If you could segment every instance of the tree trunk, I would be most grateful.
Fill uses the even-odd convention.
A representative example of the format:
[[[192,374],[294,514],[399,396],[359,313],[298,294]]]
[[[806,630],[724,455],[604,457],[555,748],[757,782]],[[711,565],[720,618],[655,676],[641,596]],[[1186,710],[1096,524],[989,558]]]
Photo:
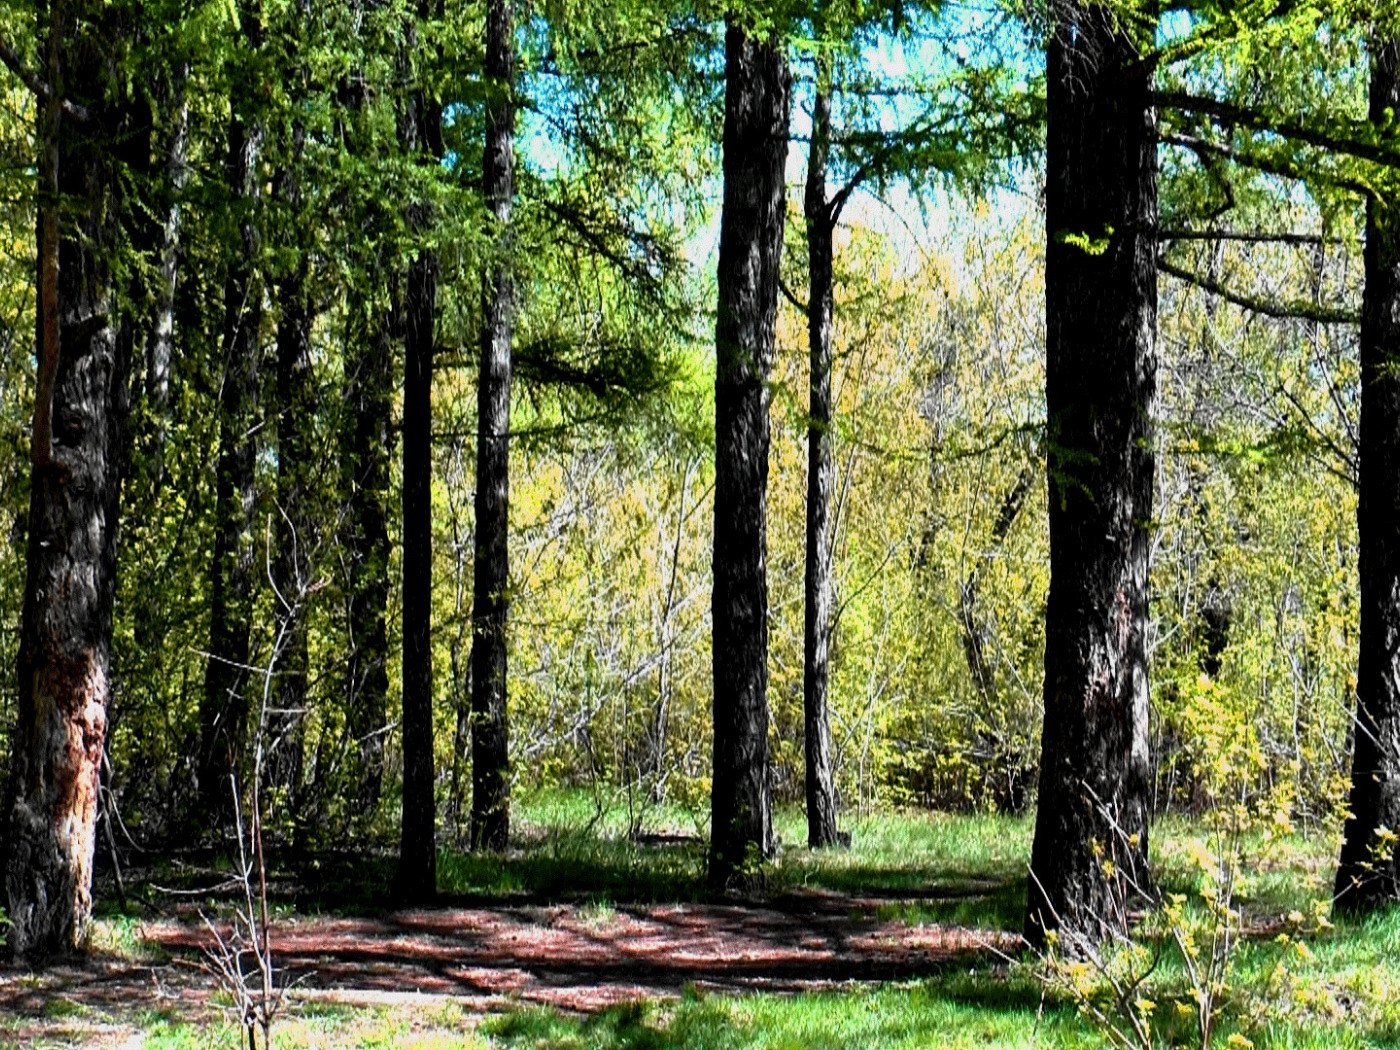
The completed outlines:
[[[471,659],[473,787],[471,840],[474,850],[503,850],[508,842],[510,776],[508,750],[507,689],[509,426],[514,289],[510,227],[513,192],[515,103],[514,98],[513,8],[511,0],[491,0],[488,11],[485,73],[490,90],[483,169],[485,198],[492,217],[489,239],[495,246],[484,290],[481,372],[478,389],[478,430],[473,624],[474,629]]]
[[[348,493],[348,609],[349,651],[346,687],[347,721],[357,745],[359,810],[364,817],[372,816],[380,801],[384,767],[383,731],[387,717],[388,671],[387,610],[391,548],[388,531],[389,469],[392,440],[391,412],[394,358],[389,313],[365,303],[365,327],[353,336],[345,384],[345,402],[350,415],[342,462],[343,482]]]
[[[1382,839],[1381,830],[1400,831],[1400,488],[1395,483],[1395,464],[1400,461],[1400,199],[1373,196],[1368,200],[1365,252],[1365,284],[1360,341],[1362,393],[1359,437],[1358,568],[1360,584],[1360,633],[1352,778],[1349,811],[1334,892],[1338,911],[1360,915],[1400,899],[1400,851],[1394,838]],[[1370,95],[1370,119],[1381,125],[1388,111],[1400,111],[1400,43],[1393,39],[1373,44]]]
[[[130,360],[121,360],[111,319],[114,306],[112,256],[118,244],[114,121],[124,84],[114,57],[124,28],[104,4],[55,5],[47,77],[89,113],[82,129],[69,127],[55,105],[41,107],[39,338],[41,367],[52,365],[49,400],[42,405],[36,389],[36,441],[31,479],[26,576],[18,669],[18,716],[12,743],[5,849],[6,907],[9,949],[20,959],[38,961],[84,947],[89,930],[99,777],[106,730],[120,481]]]
[[[827,165],[830,136],[829,58],[819,57],[804,205],[808,243],[809,288],[808,331],[810,361],[806,522],[804,661],[805,778],[809,848],[829,847],[837,843],[837,809],[833,784],[832,747],[829,719],[829,648],[832,604],[830,510],[833,473],[831,429],[832,419],[833,240],[834,214],[826,193]]]
[[[254,425],[258,386],[263,287],[258,260],[261,237],[257,220],[261,181],[258,172],[263,132],[249,84],[235,90],[230,124],[226,170],[239,236],[238,249],[231,254],[225,281],[224,367],[220,393],[220,432],[217,465],[214,552],[210,570],[211,616],[205,687],[200,709],[201,739],[197,780],[205,814],[227,813],[231,804],[230,777],[237,769],[246,738],[248,674],[254,582],[256,429]],[[252,53],[260,46],[263,29],[247,5],[239,5],[245,48]]]
[[[431,643],[432,551],[431,484],[432,480],[431,399],[437,256],[425,249],[413,260],[408,273],[403,424],[403,793],[402,832],[398,882],[401,890],[415,901],[432,897],[436,889],[435,772],[433,737],[433,677]]]
[[[712,607],[713,747],[709,881],[716,888],[741,888],[753,878],[753,861],[772,854],[767,687],[766,492],[769,453],[768,380],[774,353],[779,270],[785,219],[784,164],[788,141],[790,74],[778,40],[758,41],[733,22],[726,29],[726,79],[723,163],[724,191],[718,266],[716,405],[716,469]]]
[[[436,893],[435,772],[433,730],[433,677],[431,631],[432,587],[432,381],[438,260],[435,251],[423,247],[409,266],[406,290],[405,377],[402,426],[403,606],[402,706],[403,790],[400,857],[397,879],[400,892],[413,902],[429,899]],[[411,158],[436,165],[439,154],[441,109],[427,98],[420,69],[420,86],[404,119],[404,147]],[[424,234],[432,218],[427,203],[418,201],[408,207],[408,225],[414,233]],[[407,40],[411,50],[420,50],[414,29]]]
[[[157,479],[163,475],[163,461],[167,422],[171,363],[173,351],[175,303],[182,222],[182,197],[188,174],[187,155],[189,106],[186,92],[191,64],[186,60],[181,62],[162,86],[165,125],[162,143],[165,191],[170,195],[160,202],[164,213],[159,259],[159,276],[155,289],[151,328],[146,345],[145,376],[145,397],[154,433],[150,474]]]
[[[1047,425],[1051,581],[1047,608],[1044,729],[1026,934],[1033,945],[1043,945],[1045,930],[1059,928],[1064,949],[1126,929],[1126,900],[1135,888],[1145,888],[1149,769],[1146,643],[1148,596],[1149,525],[1152,518],[1156,307],[1155,234],[1157,221],[1155,112],[1151,104],[1152,72],[1134,26],[1121,25],[1109,6],[1062,3],[1048,53],[1047,225]]]
[[[293,232],[294,259],[289,271],[278,284],[279,315],[277,331],[277,391],[278,507],[275,515],[276,557],[273,564],[275,643],[273,706],[265,755],[265,787],[280,792],[280,802],[289,808],[298,828],[304,828],[315,815],[305,812],[300,797],[303,779],[305,710],[307,703],[309,659],[305,606],[311,591],[311,550],[317,545],[311,506],[316,469],[313,436],[317,400],[312,367],[311,338],[314,310],[307,288],[309,257],[303,237]],[[292,143],[286,163],[276,181],[276,190],[291,217],[293,229],[299,231],[304,220],[299,169],[303,159],[304,130],[299,123],[292,128]]]

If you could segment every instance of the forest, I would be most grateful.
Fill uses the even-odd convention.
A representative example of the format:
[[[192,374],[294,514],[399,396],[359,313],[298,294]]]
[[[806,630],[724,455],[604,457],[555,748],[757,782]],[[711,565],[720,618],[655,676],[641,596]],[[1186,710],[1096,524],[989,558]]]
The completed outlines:
[[[914,1047],[1372,1047],[1400,1042],[1400,8],[1385,0],[255,0],[8,0],[0,9],[0,450],[1,1046]]]

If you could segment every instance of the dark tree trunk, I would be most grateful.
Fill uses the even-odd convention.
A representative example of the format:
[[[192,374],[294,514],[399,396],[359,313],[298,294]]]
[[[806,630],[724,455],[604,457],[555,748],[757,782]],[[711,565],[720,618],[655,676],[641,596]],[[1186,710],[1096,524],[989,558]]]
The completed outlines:
[[[503,850],[508,842],[510,777],[508,749],[507,684],[509,425],[514,288],[510,227],[513,193],[515,106],[514,102],[513,0],[491,0],[488,11],[485,72],[490,91],[483,168],[484,193],[492,217],[488,240],[495,246],[484,289],[481,371],[478,389],[478,426],[475,559],[473,597],[473,643],[471,656],[473,789],[471,839],[474,850]]]
[[[357,788],[360,813],[369,818],[379,804],[384,768],[383,732],[387,717],[388,651],[386,617],[389,589],[390,542],[388,533],[389,467],[393,438],[391,420],[394,357],[389,315],[368,308],[366,326],[353,335],[344,390],[349,417],[342,470],[349,511],[347,544],[349,649],[346,687],[347,721],[357,747],[358,769]]]
[[[1350,808],[1335,886],[1335,906],[1339,911],[1359,915],[1400,899],[1400,852],[1394,839],[1382,840],[1381,829],[1400,830],[1400,489],[1394,471],[1400,460],[1400,199],[1372,196],[1368,202],[1365,253],[1365,284],[1360,342],[1362,392],[1359,441],[1358,566],[1360,585],[1360,627],[1357,696]],[[1392,39],[1373,44],[1370,107],[1372,121],[1383,124],[1388,110],[1400,112],[1400,44]]]
[[[437,271],[437,256],[432,251],[422,251],[413,261],[408,272],[403,423],[403,790],[402,833],[398,880],[401,891],[415,901],[433,897],[436,888],[435,775],[433,736],[433,679],[431,641],[432,556],[431,483],[432,479],[431,398]]]
[[[303,778],[305,713],[307,702],[309,656],[305,606],[311,592],[311,551],[316,545],[312,506],[315,472],[313,432],[317,400],[312,368],[311,337],[314,311],[308,291],[308,256],[305,241],[294,232],[294,258],[289,272],[278,282],[277,391],[278,506],[275,520],[276,556],[273,565],[275,635],[273,709],[268,721],[270,739],[266,742],[265,785],[290,811],[301,828],[313,815],[303,811],[301,792]],[[299,124],[293,128],[288,161],[276,180],[276,192],[288,212],[293,230],[302,230],[302,194],[298,169],[302,162],[304,132]]]
[[[435,763],[433,733],[433,678],[431,628],[432,586],[432,382],[438,261],[435,251],[422,248],[409,266],[406,288],[405,377],[402,426],[403,600],[402,704],[403,790],[400,857],[397,879],[401,894],[414,901],[429,899],[436,893]],[[436,166],[440,152],[441,108],[429,100],[421,85],[403,122],[406,153]],[[408,208],[408,225],[416,234],[425,232],[431,219],[428,205],[420,200]],[[416,33],[410,32],[409,48],[417,50]]]
[[[380,803],[385,769],[385,736],[388,717],[388,647],[386,622],[391,548],[388,533],[389,475],[393,436],[391,414],[394,373],[393,343],[399,323],[399,276],[391,262],[382,212],[375,209],[361,215],[363,229],[352,236],[346,250],[356,263],[357,279],[347,290],[350,297],[342,389],[345,412],[339,442],[341,503],[346,510],[342,530],[347,654],[343,701],[352,757],[349,762],[352,794],[360,820],[372,819]],[[379,162],[376,144],[364,111],[372,101],[363,69],[354,69],[339,90],[351,114],[345,132],[353,155],[371,167]],[[352,6],[357,17],[365,13],[358,2]]]
[[[809,289],[808,324],[810,380],[806,530],[804,658],[805,784],[809,847],[829,847],[837,843],[837,809],[833,784],[832,747],[829,719],[829,650],[832,604],[830,512],[833,473],[832,454],[832,365],[834,214],[826,192],[831,103],[827,59],[819,58],[819,84],[814,104],[804,206],[808,244]]]
[[[715,888],[742,887],[753,875],[752,861],[772,854],[767,684],[766,492],[769,447],[768,376],[773,362],[779,271],[785,216],[784,164],[788,141],[790,77],[780,41],[757,41],[733,23],[726,30],[726,83],[723,143],[723,201],[718,268],[716,404],[716,469],[712,607],[713,747],[709,881]]]
[[[201,737],[197,778],[203,811],[208,814],[227,813],[232,803],[230,776],[236,771],[246,740],[248,672],[254,586],[256,429],[254,425],[257,400],[263,287],[258,261],[260,234],[257,217],[260,193],[259,164],[263,132],[249,84],[236,90],[230,122],[226,173],[238,229],[237,249],[230,254],[224,292],[225,317],[222,342],[224,365],[220,391],[220,432],[217,462],[214,552],[210,570],[211,616],[205,687],[200,709]],[[246,5],[239,6],[245,47],[253,52],[261,45],[262,27]]]
[[[47,77],[64,85],[66,97],[88,108],[86,126],[74,128],[60,117],[56,106],[41,106],[40,221],[40,271],[39,342],[41,368],[52,365],[47,403],[36,402],[25,587],[18,671],[18,717],[13,736],[5,847],[6,907],[9,949],[19,958],[36,962],[83,947],[89,931],[99,776],[106,731],[120,480],[130,362],[121,358],[111,320],[114,307],[112,253],[117,249],[118,177],[113,168],[118,97],[124,90],[115,55],[125,28],[103,3],[68,4],[51,47]],[[65,200],[60,212],[55,188]]]
[[[1048,602],[1040,782],[1026,931],[1030,943],[1042,946],[1046,929],[1059,929],[1065,950],[1126,928],[1125,904],[1135,885],[1145,889],[1149,768],[1146,646],[1150,523],[1152,519],[1156,308],[1155,234],[1157,218],[1155,112],[1151,104],[1152,66],[1143,60],[1138,27],[1120,25],[1110,6],[1062,2],[1048,53],[1047,228],[1047,424],[1051,581]]]

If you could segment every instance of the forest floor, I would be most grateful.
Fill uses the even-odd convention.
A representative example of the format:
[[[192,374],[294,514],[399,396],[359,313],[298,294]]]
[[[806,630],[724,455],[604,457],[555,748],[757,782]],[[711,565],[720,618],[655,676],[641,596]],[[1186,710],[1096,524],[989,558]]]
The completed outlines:
[[[881,918],[892,906],[928,903],[811,891],[784,895],[760,904],[720,903],[630,904],[563,904],[525,900],[389,912],[374,916],[283,915],[272,926],[273,959],[296,1007],[318,1004],[438,1011],[452,1005],[471,1017],[533,1004],[581,1014],[636,1000],[666,1001],[688,995],[832,991],[863,982],[907,981],[1016,950],[1020,938],[1011,932]],[[217,983],[204,965],[215,936],[199,917],[189,913],[135,926],[136,952],[99,952],[83,963],[38,973],[0,972],[0,1011],[16,1021],[6,1035],[25,1047],[39,1041],[133,1047],[152,1012],[170,1022],[206,1023],[225,1013]]]
[[[766,872],[766,892],[747,901],[718,898],[703,892],[704,844],[682,829],[638,839],[566,799],[537,803],[519,823],[518,846],[505,856],[440,853],[437,907],[400,910],[389,893],[392,859],[326,855],[311,865],[275,867],[271,884],[273,953],[279,981],[291,988],[274,1040],[279,1050],[410,1047],[420,1050],[772,1050],[776,1048],[1087,1048],[1103,1039],[1062,996],[1049,995],[1031,966],[1007,961],[1018,952],[1030,825],[1024,818],[955,817],[912,813],[877,815],[853,824],[855,847],[845,852],[787,848]],[[122,906],[105,901],[93,951],[84,962],[36,973],[0,969],[0,1047],[201,1050],[240,1045],[237,1019],[207,959],[241,892],[226,864],[208,857],[128,871]],[[1330,882],[1331,841],[1299,839],[1245,846],[1239,862],[1249,871],[1245,945],[1233,961],[1227,1033],[1246,1031],[1256,1047],[1400,1046],[1400,918],[1365,928],[1314,931],[1307,953],[1275,935]],[[1201,829],[1178,821],[1154,841],[1166,887],[1192,893]],[[1154,998],[1182,997],[1180,968],[1167,964],[1154,979]],[[1180,1041],[1164,1005],[1163,1046]],[[790,814],[781,836],[798,841],[801,823]]]

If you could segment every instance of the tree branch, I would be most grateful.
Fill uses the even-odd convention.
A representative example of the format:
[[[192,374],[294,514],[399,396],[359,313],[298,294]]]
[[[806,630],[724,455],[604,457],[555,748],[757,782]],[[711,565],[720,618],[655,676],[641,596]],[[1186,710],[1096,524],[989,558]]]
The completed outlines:
[[[1346,123],[1342,134],[1286,120],[1277,120],[1253,108],[1181,91],[1154,93],[1153,100],[1157,106],[1209,116],[1216,121],[1243,126],[1252,130],[1271,133],[1332,152],[1345,154],[1392,168],[1400,168],[1400,150],[1376,142],[1374,126],[1369,123]]]
[[[1177,241],[1225,241],[1249,243],[1276,243],[1311,246],[1344,244],[1344,239],[1311,234],[1260,231],[1204,230],[1175,229],[1159,231],[1159,239]]]
[[[779,288],[784,297],[788,300],[790,304],[805,316],[809,316],[810,312],[809,304],[799,299],[796,295],[789,287],[785,281],[779,278]]]
[[[7,40],[0,38],[0,61],[42,102],[48,102],[53,94],[51,86],[37,73],[28,67],[19,54]],[[86,108],[64,98],[60,103],[63,114],[79,123],[86,123],[91,117]]]
[[[1159,143],[1179,146],[1195,153],[1204,161],[1207,156],[1222,158],[1263,173],[1305,182],[1311,180],[1350,190],[1367,199],[1375,195],[1374,189],[1358,181],[1307,169],[1303,165],[1258,156],[1195,136],[1172,133],[1159,135]]]
[[[1173,264],[1163,256],[1159,256],[1157,263],[1158,270],[1219,297],[1239,307],[1276,319],[1302,319],[1324,324],[1358,324],[1361,316],[1356,311],[1332,309],[1303,302],[1273,302],[1232,291],[1217,281]]]

